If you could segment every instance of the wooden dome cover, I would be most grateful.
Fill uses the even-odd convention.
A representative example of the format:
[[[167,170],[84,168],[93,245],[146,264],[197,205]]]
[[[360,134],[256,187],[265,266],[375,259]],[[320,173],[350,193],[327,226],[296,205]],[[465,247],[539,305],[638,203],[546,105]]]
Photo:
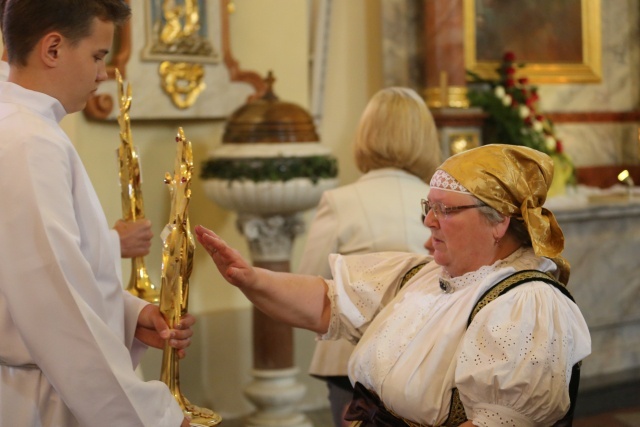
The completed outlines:
[[[275,79],[270,71],[265,81],[267,86],[264,95],[260,98],[248,102],[239,108],[230,116],[222,138],[222,143],[259,143],[318,142],[319,140],[312,117],[305,109],[293,103],[280,101],[273,91],[273,86]]]

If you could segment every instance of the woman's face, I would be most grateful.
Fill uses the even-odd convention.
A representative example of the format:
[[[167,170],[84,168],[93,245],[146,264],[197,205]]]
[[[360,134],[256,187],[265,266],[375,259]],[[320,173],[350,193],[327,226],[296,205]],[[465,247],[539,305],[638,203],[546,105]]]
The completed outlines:
[[[429,227],[431,231],[434,259],[440,265],[453,277],[457,277],[469,272],[474,271],[485,265],[492,265],[496,260],[497,253],[496,238],[503,236],[495,226],[490,224],[484,215],[476,207],[451,212],[447,214],[441,213],[437,218],[433,208],[427,213],[424,224]],[[430,203],[440,203],[448,208],[478,204],[477,199],[470,195],[457,193],[436,188],[431,188],[428,197]]]

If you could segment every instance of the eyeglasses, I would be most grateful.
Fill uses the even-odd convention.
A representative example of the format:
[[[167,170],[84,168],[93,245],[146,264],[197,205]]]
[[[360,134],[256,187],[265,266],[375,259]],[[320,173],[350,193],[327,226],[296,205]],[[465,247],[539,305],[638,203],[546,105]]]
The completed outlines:
[[[421,199],[422,214],[426,217],[429,211],[433,210],[434,214],[437,219],[447,218],[450,213],[459,211],[467,209],[476,208],[482,207],[482,205],[468,205],[448,207],[440,202],[432,202],[428,200]]]

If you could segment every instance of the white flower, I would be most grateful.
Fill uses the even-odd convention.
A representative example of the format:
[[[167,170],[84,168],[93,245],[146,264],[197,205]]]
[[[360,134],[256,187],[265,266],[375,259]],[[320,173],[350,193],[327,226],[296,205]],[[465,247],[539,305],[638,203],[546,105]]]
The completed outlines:
[[[519,114],[521,118],[526,119],[530,114],[530,110],[527,106],[523,105],[520,105],[519,108]]]
[[[543,130],[543,125],[540,121],[536,120],[534,120],[532,124],[533,129],[537,132],[542,132]]]
[[[502,102],[504,106],[510,106],[512,102],[512,98],[511,96],[507,94],[502,98]]]
[[[557,145],[556,140],[553,136],[549,135],[548,134],[545,138],[545,145],[548,150],[552,152],[556,150]]]
[[[494,92],[495,96],[499,99],[502,99],[506,94],[505,88],[501,86],[497,86],[494,90]]]

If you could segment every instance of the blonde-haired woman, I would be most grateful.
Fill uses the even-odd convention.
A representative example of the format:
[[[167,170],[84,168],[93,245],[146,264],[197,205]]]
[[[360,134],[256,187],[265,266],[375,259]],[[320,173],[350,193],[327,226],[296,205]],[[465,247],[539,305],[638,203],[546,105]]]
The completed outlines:
[[[423,99],[413,89],[398,87],[390,87],[377,92],[369,102],[361,117],[354,146],[354,152],[357,168],[364,173],[383,168],[393,168],[405,171],[425,181],[429,180],[441,160],[436,126],[434,120]]]
[[[393,87],[381,90],[373,96],[361,116],[354,146],[354,156],[357,167],[364,174],[356,182],[325,192],[319,204],[316,215],[311,225],[298,272],[332,278],[327,256],[332,253],[355,254],[385,251],[398,251],[427,254],[424,245],[429,236],[429,230],[423,225],[415,207],[429,190],[426,180],[430,178],[440,162],[440,152],[435,123],[425,103],[415,91],[407,88]],[[327,382],[333,418],[336,427],[348,426],[343,417],[354,392],[347,375],[347,363],[354,346],[345,340],[318,342],[309,370],[311,374]]]

